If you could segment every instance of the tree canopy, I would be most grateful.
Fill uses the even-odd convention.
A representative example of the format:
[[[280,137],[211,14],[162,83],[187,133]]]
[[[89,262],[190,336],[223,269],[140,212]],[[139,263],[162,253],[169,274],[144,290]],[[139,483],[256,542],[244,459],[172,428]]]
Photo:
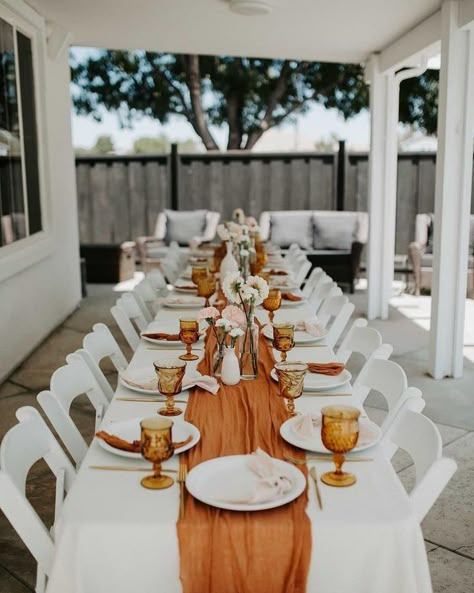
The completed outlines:
[[[148,116],[165,123],[172,114],[186,117],[208,150],[217,150],[218,146],[210,127],[228,125],[228,149],[251,149],[266,131],[299,113],[304,113],[312,103],[318,103],[327,108],[335,108],[347,119],[368,107],[368,88],[364,80],[363,67],[359,65],[310,62],[304,61],[186,55],[140,51],[127,52],[122,51],[99,50],[84,60],[71,59],[74,109],[78,115],[91,115],[99,121],[104,110],[116,112],[122,126],[126,126],[139,117]],[[433,134],[436,129],[437,103],[437,72],[428,71],[421,77],[404,81],[401,90],[400,120]]]

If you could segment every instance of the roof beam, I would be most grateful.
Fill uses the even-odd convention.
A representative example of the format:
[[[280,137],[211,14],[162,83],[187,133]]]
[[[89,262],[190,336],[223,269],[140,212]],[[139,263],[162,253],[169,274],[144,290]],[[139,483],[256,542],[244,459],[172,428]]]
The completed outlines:
[[[405,66],[410,66],[419,65],[421,52],[427,57],[431,57],[439,53],[439,45],[441,37],[441,11],[438,11],[426,19],[385,48],[380,53],[380,71],[385,72],[391,70],[396,70]]]

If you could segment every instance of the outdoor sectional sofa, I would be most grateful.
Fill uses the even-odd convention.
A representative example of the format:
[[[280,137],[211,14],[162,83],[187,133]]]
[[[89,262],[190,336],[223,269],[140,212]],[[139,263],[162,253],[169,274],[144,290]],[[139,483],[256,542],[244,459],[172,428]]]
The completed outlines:
[[[270,240],[281,248],[287,248],[293,243],[297,243],[305,251],[313,266],[321,266],[337,283],[348,285],[350,292],[354,292],[354,282],[359,272],[361,254],[368,237],[368,216],[366,212],[334,211],[291,210],[293,211],[264,211],[260,217],[260,225],[261,237],[263,241]]]

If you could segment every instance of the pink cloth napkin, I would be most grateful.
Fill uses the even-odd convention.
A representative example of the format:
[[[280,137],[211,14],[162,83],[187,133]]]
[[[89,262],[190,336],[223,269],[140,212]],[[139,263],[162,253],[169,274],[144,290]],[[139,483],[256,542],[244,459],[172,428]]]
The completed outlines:
[[[232,502],[238,504],[258,504],[274,500],[281,497],[292,489],[292,482],[287,476],[281,475],[280,471],[275,466],[273,458],[260,448],[254,452],[247,456],[247,465],[259,478],[255,486],[254,492],[248,498],[234,499],[227,499],[226,502]]]
[[[313,319],[308,321],[302,320],[298,321],[295,325],[295,329],[301,331],[305,331],[309,334],[315,337],[319,337],[323,335],[323,330],[317,321],[317,317]]]
[[[295,434],[304,439],[311,439],[315,434],[321,430],[321,414],[317,413],[306,413],[298,416],[295,420],[292,427]],[[357,442],[357,446],[365,446],[370,444],[376,439],[378,431],[378,427],[370,421],[366,421],[364,422],[359,422],[359,437]]]
[[[217,380],[213,377],[206,375],[200,375],[196,370],[193,374],[187,377],[185,376],[182,383],[182,390],[187,389],[194,386],[198,386],[214,395],[219,391],[220,386]],[[133,381],[123,374],[121,376],[123,380],[131,386],[139,387],[148,390],[157,390],[158,388],[156,377],[152,379],[140,381]]]

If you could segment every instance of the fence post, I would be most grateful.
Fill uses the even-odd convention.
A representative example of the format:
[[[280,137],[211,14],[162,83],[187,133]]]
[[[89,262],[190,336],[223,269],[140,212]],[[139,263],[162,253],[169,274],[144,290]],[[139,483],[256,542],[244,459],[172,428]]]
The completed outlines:
[[[339,140],[339,147],[337,161],[337,172],[336,195],[336,208],[340,211],[344,210],[345,194],[345,163],[346,159],[345,150],[345,140]]]
[[[171,209],[174,210],[178,210],[178,146],[175,142],[171,144],[170,163],[170,175]]]

